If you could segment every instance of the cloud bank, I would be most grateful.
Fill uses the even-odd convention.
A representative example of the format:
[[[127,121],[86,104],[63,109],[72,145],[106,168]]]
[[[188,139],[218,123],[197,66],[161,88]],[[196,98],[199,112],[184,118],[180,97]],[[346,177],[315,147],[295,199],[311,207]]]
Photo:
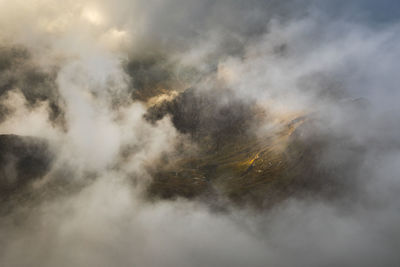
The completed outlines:
[[[0,145],[5,156],[1,156],[0,265],[9,266],[332,266],[397,266],[400,260],[397,252],[400,245],[399,222],[400,156],[398,90],[399,27],[395,1],[383,1],[378,4],[372,1],[339,1],[334,7],[327,1],[241,1],[188,1],[178,0],[156,1],[71,1],[32,0],[28,1],[0,1]],[[152,199],[146,196],[146,189],[153,180],[155,171],[174,160],[196,155],[204,142],[217,149],[234,136],[265,139],[286,127],[287,118],[307,118],[292,136],[312,160],[304,168],[299,164],[288,165],[288,172],[298,170],[299,181],[282,200],[266,206],[237,205],[217,192],[197,198]],[[41,163],[47,168],[35,171]],[[21,172],[27,165],[30,172]],[[186,179],[196,179],[189,174]]]

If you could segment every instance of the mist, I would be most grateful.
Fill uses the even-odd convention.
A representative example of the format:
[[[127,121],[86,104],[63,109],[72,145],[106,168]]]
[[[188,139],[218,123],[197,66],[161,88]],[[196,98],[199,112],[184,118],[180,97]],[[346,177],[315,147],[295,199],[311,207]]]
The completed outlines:
[[[327,1],[285,0],[125,1],[90,0],[57,2],[50,0],[0,1],[0,247],[0,266],[399,266],[400,226],[400,173],[399,74],[400,44],[399,4],[394,1]]]

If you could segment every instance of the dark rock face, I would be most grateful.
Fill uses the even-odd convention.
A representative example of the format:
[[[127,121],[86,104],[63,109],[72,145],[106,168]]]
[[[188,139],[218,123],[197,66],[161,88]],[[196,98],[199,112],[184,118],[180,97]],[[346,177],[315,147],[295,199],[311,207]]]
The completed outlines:
[[[133,89],[132,94],[132,98],[136,100],[145,101],[154,96],[158,95],[160,92],[160,87],[165,88],[161,91],[170,89],[170,86],[167,84],[173,79],[173,75],[170,70],[172,68],[166,60],[161,56],[157,57],[146,57],[142,59],[138,59],[127,62],[124,66],[124,70],[131,78],[131,85]]]
[[[366,148],[356,144],[349,139],[345,134],[330,133],[328,129],[323,131],[316,126],[314,120],[306,120],[303,124],[296,129],[291,136],[286,151],[289,160],[287,168],[285,171],[292,179],[290,186],[293,192],[300,194],[312,195],[314,197],[320,196],[331,199],[339,198],[344,199],[347,197],[356,197],[357,170],[359,170],[363,162]]]
[[[203,92],[194,88],[190,88],[181,93],[171,101],[165,101],[150,108],[145,116],[147,120],[154,122],[162,118],[167,115],[171,116],[171,119],[176,129],[182,133],[189,134],[196,142],[206,142],[212,146],[220,146],[226,141],[239,136],[241,138],[249,133],[249,130],[255,121],[257,111],[254,104],[235,98],[231,91],[227,90],[219,90]]]
[[[49,107],[49,119],[53,122],[63,123],[63,112],[62,105],[63,105],[58,92],[56,82],[56,68],[50,71],[46,71],[38,67],[29,51],[26,48],[18,46],[10,47],[4,47],[0,46],[0,98],[4,97],[9,91],[18,89],[24,96],[29,106],[33,106],[42,101],[48,101]],[[10,112],[7,108],[0,104],[0,121],[4,120]]]
[[[34,181],[44,176],[49,170],[51,166],[53,158],[52,154],[49,149],[47,142],[43,140],[31,137],[25,137],[14,135],[0,135],[0,193],[5,196],[24,189],[28,185]]]

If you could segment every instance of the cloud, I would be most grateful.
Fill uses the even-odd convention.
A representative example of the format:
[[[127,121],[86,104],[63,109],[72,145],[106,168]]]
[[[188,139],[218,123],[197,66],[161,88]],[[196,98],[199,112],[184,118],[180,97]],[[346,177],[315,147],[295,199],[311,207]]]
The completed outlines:
[[[284,266],[395,266],[399,261],[397,250],[399,246],[399,164],[400,155],[398,114],[398,22],[392,12],[371,1],[347,3],[341,2],[334,8],[326,1],[182,1],[68,1],[61,3],[47,0],[0,2],[0,38],[3,44],[0,50],[0,133],[31,136],[32,140],[46,140],[52,160],[51,168],[33,182],[27,182],[25,192],[17,190],[0,205],[0,263],[6,266]],[[232,204],[213,187],[219,197],[167,200],[146,198],[146,191],[155,171],[174,160],[198,153],[197,147],[212,141],[227,141],[226,136],[236,134],[241,142],[244,133],[263,140],[287,126],[286,121],[294,114],[306,120],[294,133],[290,140],[302,150],[287,150],[285,155],[294,159],[287,171],[299,171],[285,198],[264,209]],[[371,12],[376,5],[391,18],[382,21],[382,16]]]

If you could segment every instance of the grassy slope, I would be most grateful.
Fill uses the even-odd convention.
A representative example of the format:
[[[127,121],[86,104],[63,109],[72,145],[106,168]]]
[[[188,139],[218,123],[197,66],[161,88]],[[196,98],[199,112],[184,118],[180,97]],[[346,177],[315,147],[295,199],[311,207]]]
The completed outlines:
[[[290,192],[290,187],[298,169],[291,170],[293,163],[301,159],[301,152],[294,149],[295,144],[291,136],[295,129],[303,123],[303,118],[299,120],[289,123],[276,133],[262,139],[250,138],[248,137],[230,140],[217,149],[211,150],[205,149],[194,157],[180,160],[155,174],[155,178],[149,189],[150,195],[163,198],[186,197],[195,197],[203,194],[216,193],[221,196],[227,197],[237,203],[251,202],[260,205],[271,203],[283,198]],[[287,149],[290,143],[292,152]]]

